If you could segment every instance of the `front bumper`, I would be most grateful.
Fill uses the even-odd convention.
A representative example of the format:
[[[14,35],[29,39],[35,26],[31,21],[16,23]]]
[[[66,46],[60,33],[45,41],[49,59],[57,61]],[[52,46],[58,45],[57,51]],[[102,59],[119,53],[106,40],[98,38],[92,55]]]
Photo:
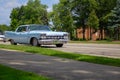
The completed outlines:
[[[64,39],[55,40],[50,39],[46,40],[38,40],[39,44],[43,45],[47,45],[58,44],[64,44],[68,42],[68,40],[62,40]]]

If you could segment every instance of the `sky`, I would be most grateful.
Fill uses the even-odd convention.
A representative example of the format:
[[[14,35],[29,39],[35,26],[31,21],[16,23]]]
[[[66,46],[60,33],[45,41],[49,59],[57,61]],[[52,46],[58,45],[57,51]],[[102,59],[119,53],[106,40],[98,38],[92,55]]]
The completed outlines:
[[[10,18],[9,17],[11,12],[13,8],[20,7],[22,5],[26,5],[26,4],[28,0],[0,0],[0,24],[3,24],[10,25]],[[56,4],[60,1],[58,0],[41,0],[41,3],[47,5],[48,7],[47,11],[50,11],[48,12],[52,11],[52,5],[55,4]]]

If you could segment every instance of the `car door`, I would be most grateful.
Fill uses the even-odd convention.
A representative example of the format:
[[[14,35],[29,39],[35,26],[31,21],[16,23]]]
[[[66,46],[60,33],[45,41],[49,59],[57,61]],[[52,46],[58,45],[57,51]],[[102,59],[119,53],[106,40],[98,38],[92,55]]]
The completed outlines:
[[[21,41],[21,36],[20,38],[22,27],[21,26],[19,27],[18,28],[15,32],[15,35],[13,36],[14,40],[16,43],[20,43]]]
[[[23,26],[21,27],[22,29],[20,35],[21,44],[22,43],[28,43],[28,38],[29,34],[28,36],[27,26]]]

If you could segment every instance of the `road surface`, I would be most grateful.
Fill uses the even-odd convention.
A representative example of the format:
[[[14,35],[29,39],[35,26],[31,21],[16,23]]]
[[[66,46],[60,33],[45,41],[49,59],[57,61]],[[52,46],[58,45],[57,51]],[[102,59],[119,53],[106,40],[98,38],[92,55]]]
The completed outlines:
[[[99,56],[111,57],[116,58],[120,58],[120,44],[83,44],[77,43],[79,44],[75,43],[67,43],[69,44],[65,44],[62,48],[56,48],[55,46],[51,46],[47,47],[55,50],[57,50],[62,51],[75,53],[82,54],[94,55]]]
[[[46,56],[42,55],[34,54],[27,53],[14,51],[8,51],[0,50],[0,64],[6,65],[17,69],[33,72],[38,74],[53,78],[53,80],[120,80],[120,67],[107,66],[103,65],[94,64],[85,62],[76,61],[68,59],[54,57],[50,56]]]

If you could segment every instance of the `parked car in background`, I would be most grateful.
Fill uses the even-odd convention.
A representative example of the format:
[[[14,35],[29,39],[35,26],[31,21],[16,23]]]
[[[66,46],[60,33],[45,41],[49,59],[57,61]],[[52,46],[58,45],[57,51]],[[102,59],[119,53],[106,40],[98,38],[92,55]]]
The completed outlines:
[[[68,42],[69,40],[69,34],[66,32],[59,32],[53,31],[49,28],[51,27],[36,24],[33,24],[29,25],[22,25],[18,27],[15,31],[16,32],[10,31],[5,31],[5,36],[6,40],[10,41],[12,43],[10,44],[17,45],[17,43],[22,44],[30,44],[34,46],[47,45],[53,45],[53,44],[57,46],[55,47],[62,47],[63,45],[64,44]]]
[[[5,37],[4,35],[0,35],[0,41],[4,41]]]

